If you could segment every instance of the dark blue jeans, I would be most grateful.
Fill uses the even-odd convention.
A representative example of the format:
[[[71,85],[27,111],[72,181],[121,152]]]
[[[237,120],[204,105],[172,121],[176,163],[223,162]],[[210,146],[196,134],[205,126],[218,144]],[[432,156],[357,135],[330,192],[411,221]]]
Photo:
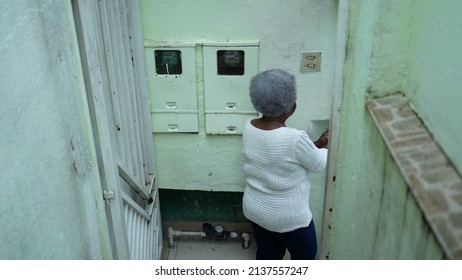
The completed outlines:
[[[312,220],[308,227],[300,228],[290,232],[280,233],[269,231],[253,222],[251,223],[254,231],[257,247],[256,260],[278,260],[283,259],[286,249],[289,251],[292,260],[314,260],[317,253],[317,241],[314,223]]]

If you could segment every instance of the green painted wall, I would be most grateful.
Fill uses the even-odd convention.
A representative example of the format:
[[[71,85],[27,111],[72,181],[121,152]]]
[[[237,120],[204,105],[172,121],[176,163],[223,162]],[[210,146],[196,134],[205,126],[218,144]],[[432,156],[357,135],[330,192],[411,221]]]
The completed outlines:
[[[233,223],[248,222],[242,212],[242,192],[221,192],[178,190],[161,189],[159,192],[160,197],[162,197],[161,210],[162,218],[164,222],[228,222]]]
[[[406,95],[444,150],[460,169],[460,145],[462,138],[461,130],[456,127],[461,117],[456,108],[457,104],[461,104],[460,85],[460,54],[455,51],[462,37],[460,28],[450,28],[455,24],[460,26],[461,21],[455,11],[462,9],[461,1],[369,1],[351,0],[350,5],[349,39],[344,72],[345,76],[343,99],[340,117],[340,130],[338,156],[336,164],[336,180],[333,191],[333,206],[328,255],[329,259],[439,259],[445,257],[423,217],[421,212],[388,151],[365,106],[368,99],[401,92]],[[439,141],[444,136],[450,136],[451,140]],[[443,67],[438,69],[430,67],[434,63]],[[425,60],[426,56],[436,60]],[[437,59],[441,54],[442,60]]]
[[[0,259],[100,259],[112,257],[92,133],[70,1],[0,1],[1,42],[0,47],[0,96],[1,100],[0,121]]]
[[[411,52],[409,52],[409,61],[408,74],[404,83],[403,87],[421,117],[430,130],[437,141],[461,174],[462,168],[462,132],[461,128],[462,116],[460,109],[462,102],[462,56],[460,50],[462,43],[462,17],[458,14],[462,9],[462,1],[453,0],[439,1],[424,0],[415,2],[415,19],[413,26]]]

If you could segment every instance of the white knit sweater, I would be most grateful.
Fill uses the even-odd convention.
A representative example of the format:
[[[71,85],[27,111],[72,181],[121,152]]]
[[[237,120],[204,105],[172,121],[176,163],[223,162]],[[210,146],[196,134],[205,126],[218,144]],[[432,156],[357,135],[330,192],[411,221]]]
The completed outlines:
[[[268,230],[276,232],[289,232],[299,228],[308,226],[312,218],[312,214],[309,205],[310,190],[311,186],[308,177],[308,172],[316,172],[325,168],[327,159],[327,149],[318,149],[304,131],[292,128],[284,127],[272,130],[262,130],[253,126],[249,120],[245,126],[243,134],[243,150],[245,158],[244,170],[247,182],[243,198],[243,213],[250,220]]]

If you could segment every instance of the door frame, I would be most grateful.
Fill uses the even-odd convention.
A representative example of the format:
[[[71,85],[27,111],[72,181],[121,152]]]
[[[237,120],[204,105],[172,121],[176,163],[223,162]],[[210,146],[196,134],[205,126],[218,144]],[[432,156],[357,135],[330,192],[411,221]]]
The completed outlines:
[[[334,198],[335,184],[337,151],[339,146],[340,128],[340,112],[343,98],[344,84],[344,65],[346,58],[346,51],[348,46],[349,18],[350,0],[338,0],[337,26],[334,83],[334,89],[332,103],[331,118],[329,132],[328,162],[325,185],[324,206],[321,233],[321,243],[317,259],[329,260],[332,223],[332,215]]]

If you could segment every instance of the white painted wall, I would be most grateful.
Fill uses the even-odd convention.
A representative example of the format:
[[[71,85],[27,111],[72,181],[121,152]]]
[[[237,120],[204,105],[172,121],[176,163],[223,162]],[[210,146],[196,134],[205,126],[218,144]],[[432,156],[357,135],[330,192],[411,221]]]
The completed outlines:
[[[0,101],[0,227],[0,259],[91,259],[112,258],[107,229],[107,225],[91,128],[72,16],[70,1],[41,1],[0,1],[0,8]]]
[[[146,46],[153,42],[178,43],[187,42],[197,43],[211,41],[259,41],[259,71],[275,68],[280,68],[294,74],[297,80],[298,108],[294,115],[287,121],[287,125],[306,130],[315,137],[319,136],[331,115],[331,106],[334,87],[334,69],[337,29],[337,0],[238,0],[234,1],[222,0],[205,0],[199,1],[179,0],[173,1],[141,0],[141,11],[144,37]],[[197,85],[199,116],[199,134],[153,134],[157,172],[156,182],[160,188],[171,189],[217,191],[243,191],[245,186],[245,177],[243,171],[242,141],[240,136],[211,136],[205,134],[204,101],[204,83],[208,79],[198,72]],[[312,174],[311,206],[319,237],[324,198],[325,172]],[[300,73],[300,60],[302,51],[322,51],[321,72]],[[196,69],[200,70],[204,68],[200,47],[196,52],[197,65]]]
[[[281,68],[294,74],[297,80],[298,100],[298,109],[287,125],[307,130],[311,128],[310,121],[325,120],[330,118],[333,86],[334,60],[336,29],[337,1],[306,0],[216,1],[155,1],[147,0],[141,2],[142,19],[145,42],[164,42],[168,43],[187,42],[256,40],[260,42],[259,67],[260,71],[272,68]],[[242,171],[241,136],[205,136],[205,121],[202,116],[204,104],[203,84],[207,77],[198,76],[199,134],[193,135],[165,134],[154,134],[154,141],[157,166],[157,182],[161,188],[195,190],[234,191],[242,191],[245,185],[245,179]],[[299,72],[301,51],[322,51],[322,71],[315,73]],[[319,175],[318,181],[315,187],[323,187],[323,175]],[[198,69],[202,68],[202,61],[198,61]]]

